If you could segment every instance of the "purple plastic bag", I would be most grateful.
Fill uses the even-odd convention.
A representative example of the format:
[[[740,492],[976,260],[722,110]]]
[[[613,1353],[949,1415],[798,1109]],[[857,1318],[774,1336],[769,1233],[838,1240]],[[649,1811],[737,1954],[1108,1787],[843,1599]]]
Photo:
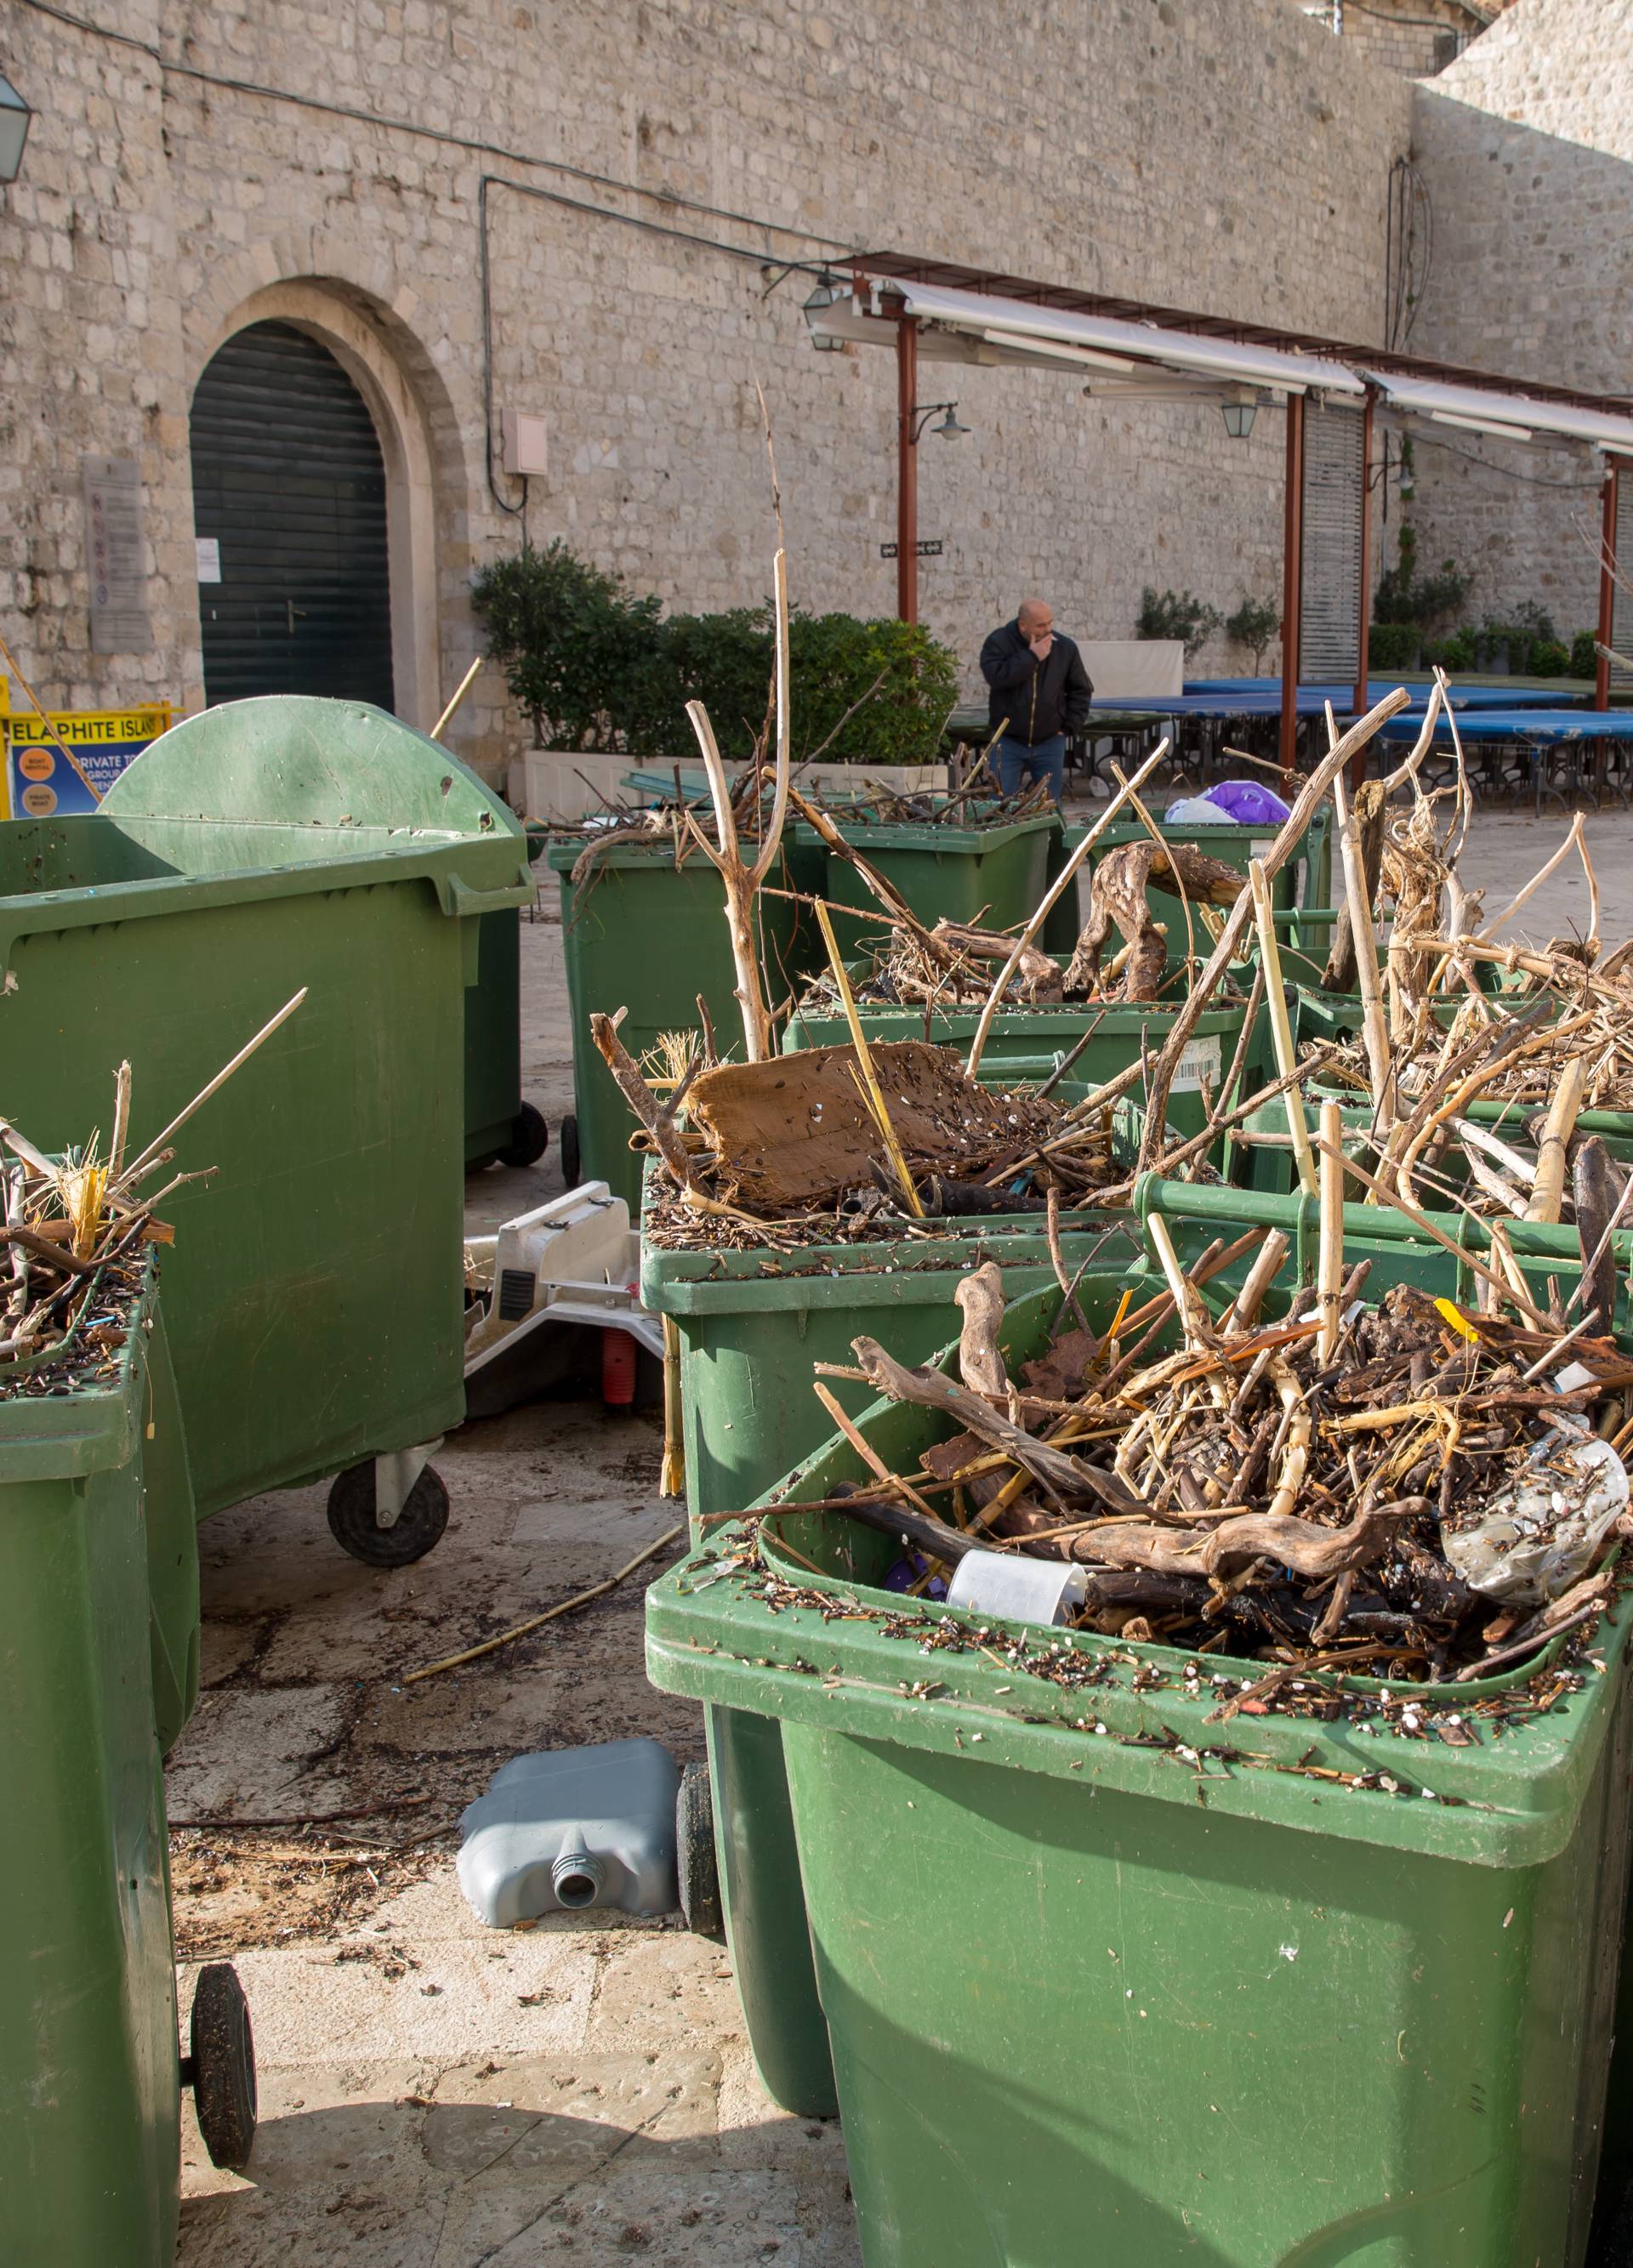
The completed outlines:
[[[1234,823],[1249,826],[1280,825],[1290,815],[1290,806],[1275,793],[1253,780],[1226,780],[1208,787],[1201,799],[1216,804]]]

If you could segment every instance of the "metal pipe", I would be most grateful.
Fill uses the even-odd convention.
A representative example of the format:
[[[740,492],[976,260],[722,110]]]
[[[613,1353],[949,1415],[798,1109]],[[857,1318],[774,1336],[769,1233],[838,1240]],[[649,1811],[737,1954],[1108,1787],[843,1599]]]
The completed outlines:
[[[1368,650],[1370,626],[1371,556],[1371,475],[1377,390],[1368,387],[1363,410],[1363,433],[1358,611],[1358,655],[1353,698],[1356,714],[1364,714],[1370,704]],[[1351,788],[1358,788],[1364,776],[1366,751],[1358,750],[1351,766]]]
[[[1297,774],[1297,697],[1300,671],[1303,543],[1303,491],[1304,396],[1289,393],[1286,403],[1287,436],[1286,451],[1283,601],[1282,630],[1282,681],[1279,751],[1285,787],[1289,787]]]
[[[917,397],[917,319],[904,315],[898,321],[897,350],[898,429],[898,525],[897,531],[898,617],[910,624],[918,621],[917,472],[914,411]]]
[[[1610,663],[1605,650],[1614,644],[1617,529],[1619,500],[1619,461],[1613,457],[1607,463],[1603,489],[1598,642],[1595,666],[1594,709],[1603,711],[1609,706]]]

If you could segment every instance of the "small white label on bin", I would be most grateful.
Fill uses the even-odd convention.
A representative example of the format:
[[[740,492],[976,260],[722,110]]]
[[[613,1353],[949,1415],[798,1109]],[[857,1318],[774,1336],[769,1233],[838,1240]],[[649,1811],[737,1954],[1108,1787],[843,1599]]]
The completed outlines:
[[[1216,1091],[1220,1083],[1222,1064],[1220,1035],[1216,1035],[1188,1042],[1183,1050],[1173,1077],[1171,1092],[1197,1091],[1205,1081],[1210,1091]]]
[[[1275,838],[1252,838],[1250,844],[1251,857],[1261,859],[1274,847]]]

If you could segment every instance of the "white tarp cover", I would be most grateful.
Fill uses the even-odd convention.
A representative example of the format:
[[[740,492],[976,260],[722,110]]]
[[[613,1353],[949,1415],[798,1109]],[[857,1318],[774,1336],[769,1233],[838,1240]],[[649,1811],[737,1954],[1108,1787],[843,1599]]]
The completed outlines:
[[[983,293],[975,293],[892,278],[868,279],[888,292],[900,294],[909,313],[921,319],[978,331],[991,329],[1122,355],[1184,371],[1204,373],[1223,381],[1256,384],[1299,391],[1319,389],[1360,397],[1364,390],[1363,379],[1343,364],[1313,357],[1110,318],[1082,315]]]
[[[1368,370],[1361,373],[1377,386],[1393,408],[1427,416],[1438,411],[1447,416],[1517,426],[1552,436],[1565,436],[1633,454],[1633,418],[1537,399],[1521,393],[1447,384]]]

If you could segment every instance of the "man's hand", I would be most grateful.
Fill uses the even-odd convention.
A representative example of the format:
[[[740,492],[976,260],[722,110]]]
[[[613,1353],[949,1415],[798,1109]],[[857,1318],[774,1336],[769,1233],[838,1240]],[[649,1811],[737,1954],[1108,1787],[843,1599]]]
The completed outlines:
[[[1031,652],[1040,664],[1046,660],[1052,650],[1053,641],[1052,630],[1029,636],[1028,642]]]

